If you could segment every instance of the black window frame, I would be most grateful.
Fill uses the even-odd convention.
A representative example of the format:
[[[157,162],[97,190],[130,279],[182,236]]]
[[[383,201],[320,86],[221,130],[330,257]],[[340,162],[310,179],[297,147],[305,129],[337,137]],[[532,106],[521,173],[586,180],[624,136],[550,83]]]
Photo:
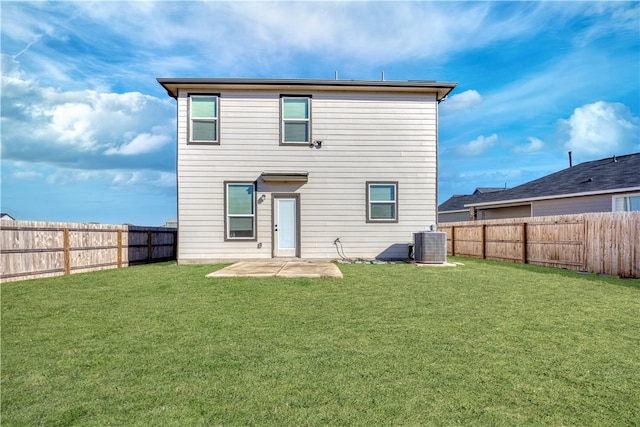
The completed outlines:
[[[366,181],[366,223],[398,223],[399,219],[399,185],[398,181]],[[370,191],[372,185],[394,186],[394,191],[395,199],[392,201],[394,206],[393,214],[394,218],[371,218],[371,203],[389,203],[390,201],[372,201]]]
[[[256,181],[224,181],[224,233],[225,241],[257,241],[257,185]],[[253,200],[252,227],[253,235],[250,237],[230,237],[230,216],[241,217],[237,215],[229,214],[228,203],[229,198],[228,195],[228,190],[230,185],[239,185],[252,186],[253,190]]]
[[[287,146],[310,146],[312,139],[312,95],[306,94],[280,94],[280,145]],[[294,98],[303,98],[307,99],[307,105],[308,117],[305,119],[307,123],[307,141],[285,141],[285,121],[287,120],[284,116],[284,111],[285,99],[292,99]],[[288,119],[291,120],[295,120],[300,121],[300,119]]]
[[[187,113],[188,117],[187,122],[187,143],[191,145],[220,145],[220,93],[209,93],[193,92],[187,94]],[[195,97],[216,97],[216,114],[214,118],[200,117],[194,117],[192,114],[192,99]],[[198,120],[203,121],[210,121],[215,122],[216,130],[215,140],[193,140],[193,122]]]

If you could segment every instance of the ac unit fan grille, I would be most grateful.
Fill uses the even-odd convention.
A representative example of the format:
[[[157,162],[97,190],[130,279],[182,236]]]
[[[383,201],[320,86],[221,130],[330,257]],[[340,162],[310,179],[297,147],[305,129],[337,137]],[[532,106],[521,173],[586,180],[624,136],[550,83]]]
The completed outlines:
[[[417,233],[414,233],[414,247],[415,261],[418,263],[446,263],[446,233],[442,232],[421,232]]]

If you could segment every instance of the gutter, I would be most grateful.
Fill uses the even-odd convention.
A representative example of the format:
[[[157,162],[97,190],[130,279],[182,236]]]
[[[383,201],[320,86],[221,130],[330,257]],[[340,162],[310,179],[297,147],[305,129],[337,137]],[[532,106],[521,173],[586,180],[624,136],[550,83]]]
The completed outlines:
[[[609,194],[613,194],[640,191],[640,186],[634,187],[595,191],[549,196],[542,196],[527,198],[504,200],[490,202],[465,204],[464,207],[499,207],[507,205],[512,205],[528,203],[535,201],[548,200],[553,200],[567,198],[587,196]]]
[[[460,210],[454,210],[442,211],[438,211],[438,214],[455,213],[463,213],[468,212],[468,209],[462,209]]]

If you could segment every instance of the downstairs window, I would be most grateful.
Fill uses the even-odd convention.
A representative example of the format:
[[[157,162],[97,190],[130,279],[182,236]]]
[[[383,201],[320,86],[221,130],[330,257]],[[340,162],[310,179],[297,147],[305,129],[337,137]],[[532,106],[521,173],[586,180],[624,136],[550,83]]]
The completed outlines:
[[[251,240],[256,238],[255,228],[256,224],[255,209],[256,202],[255,195],[255,183],[225,183],[225,219],[226,239],[231,240]]]
[[[398,182],[367,182],[367,222],[398,222],[397,190]]]

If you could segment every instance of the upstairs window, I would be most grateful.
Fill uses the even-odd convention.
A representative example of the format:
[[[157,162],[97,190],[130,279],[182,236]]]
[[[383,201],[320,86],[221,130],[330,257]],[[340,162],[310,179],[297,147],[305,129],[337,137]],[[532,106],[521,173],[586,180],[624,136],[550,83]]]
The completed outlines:
[[[613,196],[613,212],[623,212],[640,211],[640,193],[636,194],[632,194],[623,196]]]
[[[189,95],[189,115],[190,119],[189,134],[189,142],[194,143],[210,143],[217,144],[219,131],[218,120],[218,103],[219,97],[216,95]]]
[[[226,239],[231,240],[251,240],[256,238],[255,227],[256,223],[255,210],[256,201],[255,196],[255,187],[254,183],[225,183],[225,190]]]
[[[398,184],[395,182],[367,182],[367,222],[398,222],[397,207],[397,190]]]
[[[281,115],[282,119],[281,128],[281,143],[286,144],[307,144],[311,141],[310,128],[310,97],[304,96],[281,96]]]

